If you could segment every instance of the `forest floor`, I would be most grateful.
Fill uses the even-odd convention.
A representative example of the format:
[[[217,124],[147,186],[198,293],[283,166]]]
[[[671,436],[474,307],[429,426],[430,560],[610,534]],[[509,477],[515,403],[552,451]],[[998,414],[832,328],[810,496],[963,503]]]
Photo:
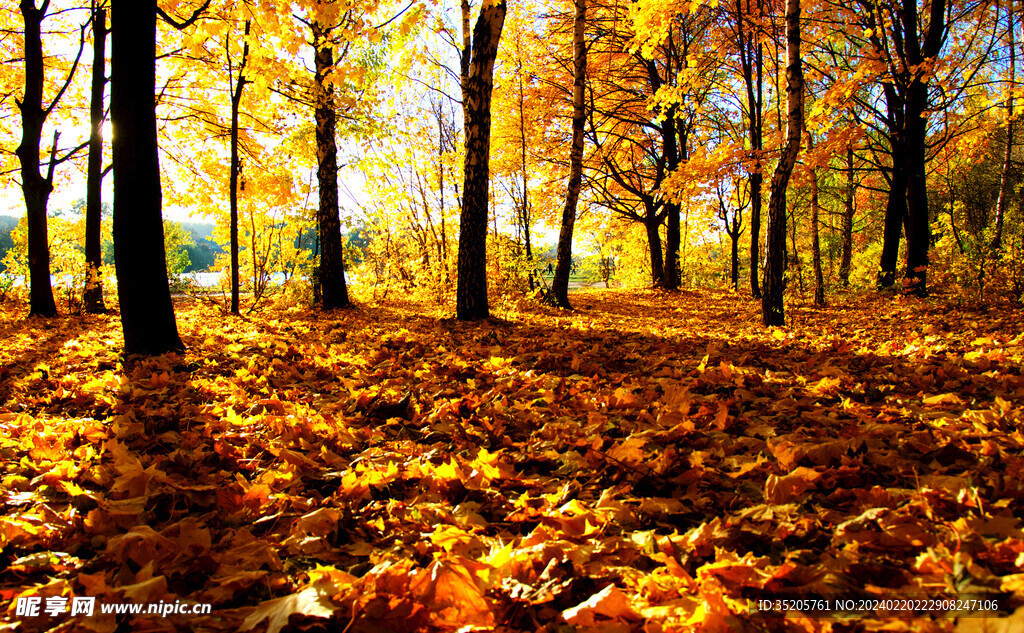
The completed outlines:
[[[436,309],[396,302],[325,315],[290,310],[234,318],[197,301],[177,305],[185,354],[124,361],[116,316],[23,320],[24,305],[0,305],[0,606],[2,631],[258,631],[473,631],[624,632],[1024,631],[1024,398],[1022,313],[1019,307],[957,305],[949,300],[850,295],[821,310],[799,304],[788,307],[792,326],[767,330],[760,325],[758,302],[724,291],[664,293],[610,290],[575,293],[576,313],[526,306],[474,325],[437,317]],[[118,603],[212,606],[208,614],[131,615],[100,612]],[[95,597],[95,614],[70,616],[66,598]]]

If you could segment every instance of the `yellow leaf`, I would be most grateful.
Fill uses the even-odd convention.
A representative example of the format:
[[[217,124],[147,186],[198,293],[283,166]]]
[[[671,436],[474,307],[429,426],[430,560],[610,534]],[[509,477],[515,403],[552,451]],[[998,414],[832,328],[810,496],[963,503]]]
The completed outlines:
[[[291,615],[296,614],[315,617],[328,618],[333,614],[335,607],[326,596],[321,594],[316,586],[310,585],[296,593],[279,598],[261,602],[250,615],[245,618],[239,630],[248,631],[264,620],[268,620],[266,633],[278,633],[286,626]]]
[[[609,585],[602,590],[578,605],[563,611],[562,616],[568,623],[578,626],[596,626],[595,616],[600,615],[611,619],[626,618],[636,618],[637,614],[632,608],[626,595],[614,585]]]

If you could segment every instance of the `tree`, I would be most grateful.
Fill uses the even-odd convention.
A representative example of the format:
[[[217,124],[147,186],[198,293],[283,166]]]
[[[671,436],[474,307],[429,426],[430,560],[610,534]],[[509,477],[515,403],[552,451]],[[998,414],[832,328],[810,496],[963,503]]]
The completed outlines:
[[[762,319],[766,326],[780,326],[785,324],[784,303],[786,252],[786,195],[789,181],[799,153],[803,124],[803,78],[801,53],[800,0],[787,0],[786,22],[787,42],[787,137],[783,152],[772,178],[768,211],[767,253],[762,301]]]
[[[763,130],[763,48],[760,22],[763,18],[763,0],[736,0],[731,16],[740,60],[740,66],[744,84],[745,104],[744,110],[749,142],[749,150],[754,164],[748,175],[751,209],[750,274],[751,294],[753,298],[761,298],[758,272],[760,256],[760,237],[763,175],[762,170]]]
[[[104,94],[107,80],[105,64],[107,32],[106,21],[106,9],[94,6],[92,19],[93,23],[93,59],[90,106],[90,118],[91,130],[88,149],[85,253],[87,269],[83,302],[85,311],[89,313],[101,313],[106,311],[103,298],[103,288],[101,274],[103,260],[102,245],[102,183],[105,172],[102,163],[103,150]]]
[[[563,211],[557,250],[557,262],[551,288],[552,300],[559,307],[571,309],[568,297],[568,285],[572,264],[572,246],[573,230],[576,217],[576,209],[582,183],[585,113],[584,93],[586,68],[586,44],[585,40],[586,0],[574,0],[575,9],[573,39],[574,59],[572,135],[570,150],[570,172],[565,205]]]
[[[849,145],[846,152],[846,164],[845,173],[846,177],[845,190],[843,198],[843,210],[841,218],[841,257],[839,271],[840,282],[844,288],[848,287],[852,261],[852,250],[853,222],[855,211],[854,148]]]
[[[319,204],[317,216],[320,256],[317,282],[319,286],[320,306],[326,310],[349,307],[350,303],[344,273],[344,256],[342,247],[338,198],[338,171],[336,134],[337,116],[334,100],[334,88],[329,78],[334,69],[333,46],[328,37],[332,27],[314,19],[312,25],[315,66],[314,92],[316,100],[316,139],[318,163]]]
[[[239,314],[239,272],[238,213],[238,183],[241,171],[241,164],[239,156],[239,115],[244,88],[249,82],[245,75],[249,54],[249,46],[248,39],[251,27],[251,20],[246,20],[244,25],[243,46],[240,59],[236,66],[231,54],[230,35],[225,35],[225,54],[228,72],[228,80],[231,92],[230,167],[229,199],[230,211],[230,248],[231,268],[230,272],[231,302],[230,311],[234,314]]]
[[[71,84],[84,48],[86,26],[82,27],[78,51],[73,63],[57,93],[49,103],[44,105],[45,66],[42,42],[42,23],[48,15],[50,1],[46,0],[37,8],[34,0],[21,0],[19,7],[24,21],[24,45],[25,79],[23,97],[17,103],[22,115],[22,139],[16,151],[21,167],[20,171],[27,214],[30,299],[30,316],[52,317],[57,315],[50,279],[50,257],[47,232],[47,205],[53,188],[55,168],[80,149],[76,148],[62,156],[58,156],[59,131],[54,133],[45,176],[41,173],[41,141],[43,126]]]
[[[506,11],[506,0],[485,0],[470,37],[469,26],[469,0],[462,0],[464,48],[462,52],[461,67],[466,152],[465,156],[463,206],[460,218],[460,230],[458,256],[458,279],[456,295],[457,319],[462,320],[477,320],[487,318],[489,314],[486,273],[486,243],[489,191],[490,109],[494,65]]]
[[[114,187],[113,233],[121,319],[126,354],[155,355],[183,348],[178,334],[167,274],[161,213],[162,200],[156,126],[156,20],[158,8],[155,0],[112,0],[111,117],[116,132],[112,140]],[[189,19],[180,24],[164,14],[164,18],[177,27],[187,28],[209,4],[208,0]]]
[[[824,287],[824,280],[822,268],[819,223],[820,208],[819,197],[818,176],[814,165],[809,165],[807,169],[810,182],[811,226],[812,252],[812,263],[814,278],[814,306],[821,307],[825,306]],[[812,151],[814,147],[813,136],[809,130],[807,136],[808,150]]]
[[[1008,209],[1011,195],[1012,165],[1012,158],[1014,142],[1015,116],[1014,90],[1016,86],[1016,34],[1014,0],[1009,0],[1006,4],[1006,30],[1009,53],[1008,83],[1010,87],[1006,103],[1006,138],[996,211],[995,227],[991,245],[994,250],[1000,250],[1002,246],[1005,219]]]
[[[727,201],[721,183],[716,189],[718,201],[718,207],[717,218],[722,221],[724,228],[730,239],[730,277],[732,288],[738,291],[739,281],[739,239],[743,232],[743,212],[749,204],[749,196],[745,201],[742,197],[738,186],[737,188],[735,205]]]

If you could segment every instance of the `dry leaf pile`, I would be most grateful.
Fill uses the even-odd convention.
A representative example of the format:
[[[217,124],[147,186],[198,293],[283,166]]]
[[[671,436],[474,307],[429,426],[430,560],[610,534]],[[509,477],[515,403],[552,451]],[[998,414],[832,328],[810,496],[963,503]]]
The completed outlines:
[[[198,303],[178,306],[186,354],[122,362],[119,328],[114,316],[21,322],[17,306],[4,306],[0,322],[0,477],[0,602],[10,630],[25,631],[473,631],[1005,631],[1024,630],[1024,575],[1024,441],[1022,425],[1024,335],[1019,308],[973,310],[934,300],[857,298],[820,311],[795,305],[792,328],[764,330],[755,303],[728,293],[593,292],[575,295],[577,313],[532,308],[478,325],[438,319],[410,305],[369,306],[329,316],[282,312],[232,319]],[[775,617],[752,613],[751,604],[769,595],[832,598],[981,596],[999,602],[991,618],[909,617],[897,612]],[[210,602],[210,615],[16,617],[17,597],[94,596],[101,602]]]

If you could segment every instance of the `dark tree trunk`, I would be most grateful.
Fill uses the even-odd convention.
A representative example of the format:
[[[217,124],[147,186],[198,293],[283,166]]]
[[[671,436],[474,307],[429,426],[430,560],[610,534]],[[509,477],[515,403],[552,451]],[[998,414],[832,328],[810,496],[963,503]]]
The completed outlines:
[[[916,81],[912,86],[911,95],[907,104],[907,204],[906,219],[907,255],[906,270],[907,290],[919,296],[927,294],[927,280],[928,252],[930,244],[930,231],[925,168],[926,164],[925,151],[926,121],[922,116],[926,103],[926,87]]]
[[[557,262],[551,289],[554,303],[560,307],[571,309],[568,297],[568,285],[572,264],[571,248],[577,204],[581,188],[584,141],[585,110],[584,95],[586,63],[585,23],[586,15],[586,0],[574,0],[575,7],[573,44],[574,50],[574,64],[572,138],[570,150],[570,172],[565,206],[563,210],[557,253]]]
[[[839,273],[840,282],[844,288],[848,287],[852,261],[852,235],[854,211],[855,207],[854,202],[855,189],[854,174],[853,148],[849,147],[847,151],[847,165],[846,174],[847,178],[841,229],[841,237],[842,249]]]
[[[735,233],[730,232],[731,250],[731,256],[730,260],[731,264],[731,283],[734,290],[738,290],[739,280],[739,231]]]
[[[336,133],[336,113],[333,98],[333,87],[327,83],[327,75],[333,66],[332,48],[324,43],[325,31],[320,25],[314,24],[315,74],[317,101],[315,114],[318,166],[319,205],[317,213],[320,254],[317,283],[320,289],[320,307],[326,310],[350,307],[344,272],[344,263],[341,237],[337,181],[338,175]]]
[[[760,236],[762,209],[762,195],[763,173],[755,173],[748,176],[751,190],[751,204],[750,227],[751,231],[750,262],[751,296],[756,299],[762,296],[759,280]]]
[[[126,353],[154,355],[183,348],[176,325],[167,276],[161,210],[162,199],[158,156],[155,94],[156,0],[112,0],[111,17],[112,45],[111,116],[114,127],[118,132],[112,139],[114,190],[113,232],[118,291]]]
[[[928,255],[931,241],[926,178],[926,153],[928,78],[918,73],[914,73],[907,88],[905,119],[906,130],[907,184],[907,255],[906,278],[909,291],[919,296],[927,295],[927,279]],[[916,68],[938,55],[944,42],[946,0],[934,0],[929,7],[928,29],[923,35],[923,43],[918,34],[918,21],[917,0],[903,0],[902,15],[906,61],[909,67]]]
[[[820,208],[817,175],[813,167],[810,171],[811,202],[812,258],[812,263],[814,278],[814,305],[820,307],[825,306],[824,281],[822,268],[819,223]],[[813,147],[813,138],[808,133],[808,149]]]
[[[36,8],[34,0],[21,0],[20,7],[25,26],[24,37],[25,83],[23,98],[18,104],[22,117],[22,140],[16,151],[20,164],[20,172],[27,216],[30,300],[30,316],[52,317],[57,315],[50,278],[50,258],[47,227],[47,208],[49,196],[53,188],[53,168],[57,139],[56,134],[46,177],[40,173],[41,152],[40,148],[43,125],[49,113],[43,106],[44,68],[41,35],[41,24],[49,3],[45,0],[41,8]]]
[[[242,95],[247,82],[244,73],[248,58],[249,47],[247,39],[243,45],[242,57],[237,72],[237,77],[231,77],[231,61],[229,52],[226,57],[229,65],[229,79],[232,91],[231,97],[230,164],[229,199],[230,219],[231,296],[231,313],[240,314],[240,276],[238,230],[238,185],[241,169],[238,146],[239,142],[239,118]],[[247,20],[244,27],[244,34],[247,38],[252,24]],[[252,252],[254,267],[257,255]],[[226,51],[229,46],[226,41]]]
[[[768,213],[769,217],[767,255],[762,303],[762,318],[766,326],[780,326],[785,324],[784,304],[786,249],[786,194],[790,177],[799,152],[803,120],[803,81],[800,48],[800,0],[788,0],[786,16],[787,30],[787,100],[788,112],[786,145],[772,178]]]
[[[489,317],[486,271],[486,238],[488,219],[490,129],[490,111],[493,82],[493,68],[506,12],[506,2],[501,0],[483,6],[473,31],[471,46],[463,52],[464,60],[469,60],[463,79],[462,87],[465,119],[465,158],[463,204],[460,219],[459,249],[458,253],[457,314],[458,320],[477,320]]]
[[[660,229],[662,222],[662,216],[658,213],[653,201],[648,197],[644,201],[647,212],[645,218],[645,227],[649,244],[652,281],[652,286],[656,288],[664,287],[664,265],[661,247]]]
[[[663,287],[667,290],[678,290],[680,286],[679,250],[680,246],[680,207],[678,203],[671,201],[665,201],[666,221],[665,271]],[[664,151],[668,170],[673,173],[680,165],[680,153],[685,159],[685,147],[680,147],[677,143],[677,123],[675,117],[676,108],[672,107],[666,115],[662,128]]]
[[[93,60],[90,111],[91,134],[88,147],[85,252],[87,269],[83,303],[86,312],[95,314],[105,312],[101,274],[102,258],[102,191],[103,169],[102,162],[104,106],[103,101],[106,82],[105,63],[107,30],[106,25],[106,11],[98,8],[93,15]]]
[[[1011,173],[1013,166],[1012,154],[1013,153],[1015,124],[1014,111],[1015,107],[1013,91],[1008,96],[1006,107],[1007,113],[1006,140],[996,210],[995,233],[992,239],[991,248],[997,250],[1002,249],[1002,243],[1005,219],[1009,206],[1009,200],[1012,194]],[[1014,0],[1010,0],[1007,4],[1007,28],[1009,55],[1009,82],[1012,88],[1016,88],[1016,58],[1015,15]]]
[[[525,103],[524,84],[522,74],[523,70],[521,66],[517,70],[520,155],[522,178],[522,199],[520,211],[520,222],[523,233],[524,245],[526,260],[529,267],[528,280],[530,292],[534,290],[537,283],[535,276],[531,239],[531,212],[529,192],[529,177],[527,163],[527,142],[525,130]]]
[[[748,175],[751,195],[751,211],[750,222],[751,234],[750,257],[750,272],[751,294],[753,298],[761,298],[761,290],[759,280],[761,216],[762,216],[762,192],[763,178],[761,156],[763,148],[763,52],[759,34],[755,33],[753,25],[744,30],[744,11],[740,0],[736,0],[736,13],[738,41],[747,103],[747,127],[750,149],[755,161],[754,170]],[[760,18],[761,1],[757,0],[756,4]]]
[[[893,131],[890,135],[892,166],[889,180],[890,188],[884,218],[882,248],[877,286],[881,290],[893,289],[895,283],[899,254],[899,245],[904,222],[907,212],[905,157],[902,138],[898,131]]]

